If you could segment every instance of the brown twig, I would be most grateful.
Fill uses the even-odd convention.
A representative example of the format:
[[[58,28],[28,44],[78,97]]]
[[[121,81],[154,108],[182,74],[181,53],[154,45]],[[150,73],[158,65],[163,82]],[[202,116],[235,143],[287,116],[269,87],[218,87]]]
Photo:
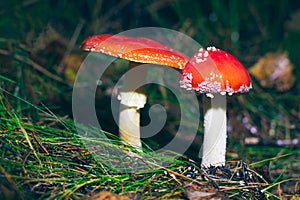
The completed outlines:
[[[64,70],[64,66],[63,63],[66,57],[68,57],[71,53],[71,52],[75,45],[79,35],[83,27],[84,23],[83,21],[82,21],[78,23],[68,44],[67,47],[67,48],[61,60],[61,61],[58,66],[57,71],[59,73],[60,73]]]
[[[25,57],[18,55],[14,55],[14,58],[19,61],[22,62],[23,62],[31,66],[38,71],[42,73],[52,79],[62,83],[67,84],[63,79],[56,75],[50,72],[44,68],[43,67],[32,60],[26,57]],[[7,56],[11,55],[11,52],[7,50],[3,49],[0,49],[0,54]]]
[[[49,155],[49,153],[43,144],[37,137],[33,131],[31,134],[31,135],[37,143],[38,145],[42,150],[43,152],[44,150],[45,155]]]
[[[171,178],[172,177],[175,180],[176,177],[180,177],[182,179],[186,181],[191,181],[196,183],[200,185],[202,185],[204,184],[194,179],[188,177],[184,175],[169,169],[154,162],[149,161],[143,158],[142,155],[140,155],[136,153],[129,151],[124,151],[124,153],[128,155],[130,157],[134,157],[139,159],[143,162],[150,165],[157,167],[166,171],[171,175],[172,174]]]
[[[62,83],[67,84],[63,79],[56,75],[50,72],[32,60],[26,57],[24,57],[19,55],[15,55],[14,58],[19,61],[23,62],[31,66],[38,71],[42,73],[52,79]]]

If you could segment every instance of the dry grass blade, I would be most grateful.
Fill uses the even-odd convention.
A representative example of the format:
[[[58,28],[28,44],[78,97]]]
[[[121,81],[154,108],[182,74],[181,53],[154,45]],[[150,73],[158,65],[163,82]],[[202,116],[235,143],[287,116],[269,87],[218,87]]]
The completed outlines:
[[[31,66],[35,69],[43,74],[48,77],[61,83],[67,84],[62,78],[50,72],[43,67],[38,64],[29,58],[18,55],[14,55],[14,58],[19,61],[23,62]]]
[[[15,116],[19,127],[25,138],[29,146],[32,151],[32,152],[38,161],[39,165],[42,166],[43,166],[43,165],[38,155],[37,154],[37,153],[30,140],[29,136],[27,132],[21,124],[18,118],[16,117],[18,116]]]

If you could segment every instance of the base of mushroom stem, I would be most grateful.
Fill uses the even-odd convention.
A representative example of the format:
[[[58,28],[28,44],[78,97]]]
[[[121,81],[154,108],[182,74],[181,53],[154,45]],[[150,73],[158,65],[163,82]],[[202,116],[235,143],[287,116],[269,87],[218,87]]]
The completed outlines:
[[[140,137],[140,116],[139,109],[122,105],[121,104],[120,109],[119,124],[120,138],[127,143],[132,146],[137,147],[142,147],[142,145]]]
[[[220,180],[222,182],[220,183],[225,183],[226,180],[231,181],[239,181],[238,184],[248,184],[245,182],[262,183],[266,183],[266,180],[261,177],[264,177],[259,174],[259,173],[254,171],[254,169],[250,169],[246,162],[245,162],[241,160],[239,161],[228,161],[223,165],[219,166],[215,166],[203,167],[199,168],[189,165],[188,165],[178,168],[179,173],[189,177],[193,179],[204,180],[212,180],[216,181]],[[267,174],[262,174],[267,180],[268,182],[268,172],[264,172]]]

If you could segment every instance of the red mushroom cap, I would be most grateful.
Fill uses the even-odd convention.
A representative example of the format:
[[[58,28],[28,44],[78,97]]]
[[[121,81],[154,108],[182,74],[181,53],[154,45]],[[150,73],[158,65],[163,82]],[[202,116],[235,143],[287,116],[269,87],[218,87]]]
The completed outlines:
[[[189,90],[193,89],[200,93],[218,93],[231,95],[238,92],[248,92],[251,88],[251,84],[250,77],[247,71],[241,63],[232,55],[222,50],[218,49],[214,47],[209,47],[206,49],[201,48],[189,61],[182,71],[180,83],[181,87],[186,88]]]
[[[99,52],[131,61],[142,63],[149,63],[156,64],[165,65],[181,69],[185,66],[189,59],[186,55],[182,53],[170,48],[150,39],[146,38],[135,38],[121,35],[101,34],[103,35],[91,36],[84,40],[81,46],[81,49],[91,51]]]

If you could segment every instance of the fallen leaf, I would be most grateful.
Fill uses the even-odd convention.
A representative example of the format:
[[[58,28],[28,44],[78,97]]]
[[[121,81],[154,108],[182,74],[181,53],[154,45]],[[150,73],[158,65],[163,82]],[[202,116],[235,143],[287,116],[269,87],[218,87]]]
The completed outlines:
[[[130,198],[126,196],[116,194],[109,192],[104,191],[106,192],[101,192],[94,195],[89,198],[88,200],[130,200]]]
[[[258,80],[262,87],[267,88],[276,88],[276,90],[280,91],[284,91],[290,89],[293,85],[295,81],[295,77],[293,75],[293,66],[289,60],[287,52],[268,52],[270,53],[266,53],[263,57],[259,59],[257,63],[252,66],[249,70],[250,73]]]
[[[219,193],[217,189],[211,186],[207,185],[201,185],[201,186],[194,183],[185,183],[184,190],[185,188],[185,192],[189,200],[203,200],[207,199],[214,200],[219,200],[226,199],[225,196],[220,193]]]

